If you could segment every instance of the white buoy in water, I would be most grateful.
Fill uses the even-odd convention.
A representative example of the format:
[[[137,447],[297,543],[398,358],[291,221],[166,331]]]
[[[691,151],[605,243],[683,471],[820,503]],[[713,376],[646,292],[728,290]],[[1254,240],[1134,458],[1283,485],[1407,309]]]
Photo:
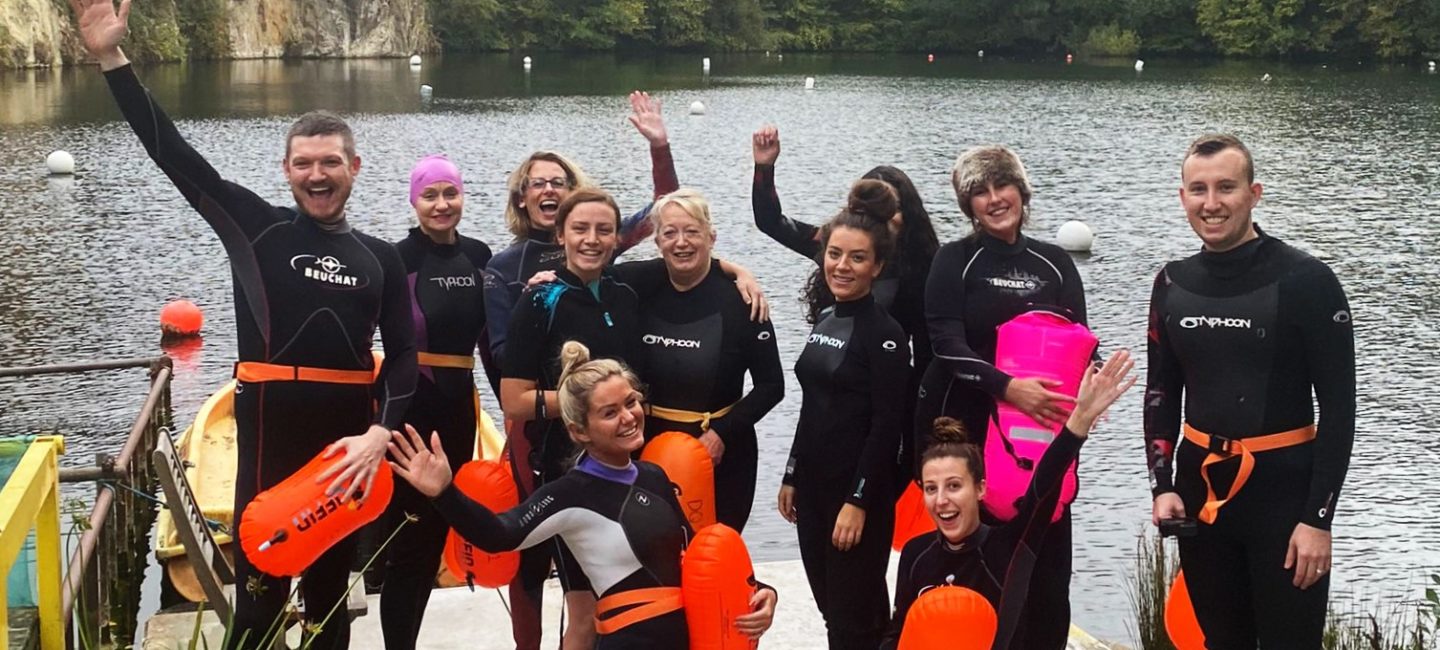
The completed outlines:
[[[709,57],[704,57],[702,60],[702,70],[706,72],[710,71],[711,67],[711,61]]]
[[[978,58],[982,58],[985,56],[985,52],[983,49],[977,51],[977,56]]]
[[[777,54],[777,60],[779,61],[783,61],[783,54]]]
[[[1062,249],[1072,252],[1090,252],[1094,238],[1094,234],[1091,228],[1083,222],[1072,220],[1061,225],[1056,234],[1056,242]]]
[[[1428,70],[1431,72],[1435,72],[1437,68],[1436,62],[1432,60],[1428,62]]]
[[[409,58],[409,65],[413,67],[417,67],[421,66],[422,62],[422,58],[417,53]]]
[[[804,88],[807,90],[813,90],[815,86],[815,79],[812,77],[806,77],[804,84]]]
[[[522,60],[523,66],[526,70],[530,69],[532,66],[532,60],[530,56],[525,56]]]
[[[1145,64],[1144,60],[1139,60],[1137,59],[1134,65],[1134,69],[1138,72],[1143,71]]]
[[[706,112],[706,107],[703,102],[696,100],[691,103],[689,109],[689,115],[704,115]]]
[[[46,165],[48,170],[51,175],[72,175],[75,171],[75,161],[72,155],[66,151],[62,150],[56,150],[48,155],[46,159]]]
[[[1269,73],[1264,73],[1260,79],[1261,82],[1265,83],[1269,83],[1273,79]]]
[[[428,84],[422,84],[420,87],[420,95],[423,97],[430,97],[433,92],[433,87]]]

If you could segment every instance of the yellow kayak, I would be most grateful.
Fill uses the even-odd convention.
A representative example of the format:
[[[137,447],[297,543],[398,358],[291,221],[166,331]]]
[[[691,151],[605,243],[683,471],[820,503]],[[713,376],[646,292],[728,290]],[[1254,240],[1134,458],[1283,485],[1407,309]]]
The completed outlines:
[[[227,556],[231,553],[234,493],[237,457],[234,405],[235,381],[230,380],[207,399],[199,410],[193,423],[185,430],[177,444],[178,451],[187,464],[186,475],[198,506],[208,520],[219,523],[221,527],[211,532]],[[168,509],[162,509],[157,520],[154,550],[156,558],[164,566],[172,583],[180,594],[193,603],[205,600],[203,591],[194,577]],[[478,392],[474,398],[477,417],[476,458],[498,458],[506,439],[487,413],[481,409]]]

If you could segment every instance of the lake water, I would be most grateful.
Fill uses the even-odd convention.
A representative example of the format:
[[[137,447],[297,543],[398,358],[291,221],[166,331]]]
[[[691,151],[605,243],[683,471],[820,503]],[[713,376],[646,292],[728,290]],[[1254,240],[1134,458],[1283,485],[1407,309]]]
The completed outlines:
[[[1147,295],[1158,266],[1198,248],[1177,201],[1179,156],[1193,136],[1212,129],[1236,132],[1252,147],[1266,194],[1256,217],[1269,231],[1332,264],[1351,297],[1359,358],[1358,428],[1354,456],[1335,529],[1336,587],[1371,593],[1398,588],[1417,598],[1418,568],[1440,566],[1440,442],[1430,421],[1439,406],[1440,280],[1434,222],[1440,205],[1440,77],[1415,68],[1344,68],[1151,62],[1144,73],[1117,66],[891,57],[715,57],[711,75],[703,75],[698,55],[635,59],[538,54],[529,74],[512,56],[446,57],[413,71],[402,61],[233,62],[148,67],[139,73],[190,140],[223,174],[277,203],[290,200],[280,169],[284,129],[297,113],[323,106],[351,116],[364,164],[348,212],[355,226],[386,239],[400,239],[413,220],[407,201],[408,168],[420,155],[444,151],[463,168],[468,182],[466,233],[501,249],[508,241],[502,222],[505,176],[531,149],[566,151],[631,210],[642,206],[651,186],[644,140],[625,122],[629,89],[650,89],[663,98],[680,179],[710,195],[720,234],[718,253],[752,267],[770,294],[784,365],[792,367],[807,331],[797,295],[812,266],[757,232],[751,219],[749,133],[766,122],[780,126],[783,144],[777,183],[790,216],[819,222],[840,206],[850,182],[875,164],[895,164],[913,176],[945,242],[968,231],[947,180],[956,153],[976,143],[999,142],[1015,147],[1029,167],[1035,189],[1031,234],[1047,240],[1066,219],[1086,220],[1098,234],[1093,255],[1076,259],[1086,284],[1092,325],[1107,350],[1122,345],[1143,353]],[[145,156],[92,68],[0,73],[0,366],[155,355],[157,310],[169,298],[188,297],[207,311],[204,344],[177,352],[176,421],[187,423],[206,395],[228,377],[235,353],[230,273],[217,239]],[[1075,514],[1075,621],[1103,637],[1132,641],[1127,590],[1136,538],[1149,514],[1137,389],[1124,399],[1087,444]],[[95,451],[117,450],[143,396],[143,371],[0,383],[0,434],[55,430],[67,434],[67,464],[89,463]],[[793,531],[774,511],[773,498],[801,400],[792,376],[785,401],[761,423],[761,477],[748,542],[757,561],[798,558]],[[57,147],[74,152],[80,168],[75,179],[47,179],[42,161]],[[686,115],[696,99],[709,107],[705,116]],[[428,101],[417,92],[423,82],[435,87]]]

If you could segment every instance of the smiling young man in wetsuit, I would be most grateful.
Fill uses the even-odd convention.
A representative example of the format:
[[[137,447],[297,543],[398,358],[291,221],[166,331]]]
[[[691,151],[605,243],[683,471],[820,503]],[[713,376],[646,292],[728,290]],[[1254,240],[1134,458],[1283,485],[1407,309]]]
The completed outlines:
[[[238,354],[235,411],[238,454],[234,512],[238,515],[255,495],[283,480],[324,450],[336,463],[320,476],[332,494],[363,498],[383,460],[391,430],[399,428],[415,384],[417,370],[408,293],[402,261],[392,245],[353,230],[346,221],[344,208],[360,164],[349,127],[338,117],[324,113],[306,114],[290,128],[283,165],[297,207],[276,207],[239,185],[224,180],[184,139],[137,78],[119,45],[126,33],[130,2],[123,0],[117,10],[110,0],[72,0],[85,49],[97,59],[120,109],[152,159],[219,236],[229,258],[234,280]],[[287,605],[290,579],[263,575],[243,553],[237,553],[235,611],[229,647],[256,647]],[[347,539],[333,546],[304,572],[300,592],[315,625],[345,596],[354,545]],[[336,649],[349,646],[348,616],[332,616],[315,635],[313,648]],[[371,341],[379,324],[387,357],[381,381],[374,380]]]
[[[1197,518],[1196,535],[1180,539],[1181,563],[1195,612],[1211,649],[1319,648],[1325,623],[1331,563],[1331,526],[1351,455],[1355,417],[1355,359],[1351,315],[1344,291],[1329,266],[1269,235],[1253,223],[1251,213],[1262,194],[1248,149],[1232,135],[1209,135],[1194,141],[1183,160],[1180,195],[1189,223],[1204,244],[1196,255],[1165,265],[1155,280],[1150,306],[1147,387],[1143,414],[1156,520]],[[1321,416],[1316,422],[1312,391]]]

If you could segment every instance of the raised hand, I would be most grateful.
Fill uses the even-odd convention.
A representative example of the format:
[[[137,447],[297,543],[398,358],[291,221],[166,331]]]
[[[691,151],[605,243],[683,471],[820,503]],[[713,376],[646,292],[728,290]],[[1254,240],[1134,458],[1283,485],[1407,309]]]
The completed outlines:
[[[72,8],[78,18],[78,25],[82,43],[89,54],[99,60],[103,69],[108,70],[128,63],[119,47],[120,43],[128,33],[128,20],[132,0],[121,0],[117,9],[112,0],[70,0]]]
[[[774,165],[780,153],[780,141],[777,128],[772,125],[764,125],[752,135],[752,147],[755,164]]]
[[[647,140],[653,148],[668,145],[668,133],[665,125],[660,101],[641,91],[633,91],[629,96],[632,112],[628,119]]]
[[[1074,406],[1066,425],[1073,433],[1082,438],[1087,435],[1097,419],[1124,393],[1137,382],[1138,376],[1130,374],[1135,365],[1128,349],[1117,350],[1098,370],[1092,365],[1083,375]]]
[[[393,471],[427,497],[435,498],[451,483],[453,476],[437,432],[432,432],[430,443],[428,448],[414,427],[406,424],[406,435],[395,431],[389,445],[389,452],[392,459],[389,464]]]

